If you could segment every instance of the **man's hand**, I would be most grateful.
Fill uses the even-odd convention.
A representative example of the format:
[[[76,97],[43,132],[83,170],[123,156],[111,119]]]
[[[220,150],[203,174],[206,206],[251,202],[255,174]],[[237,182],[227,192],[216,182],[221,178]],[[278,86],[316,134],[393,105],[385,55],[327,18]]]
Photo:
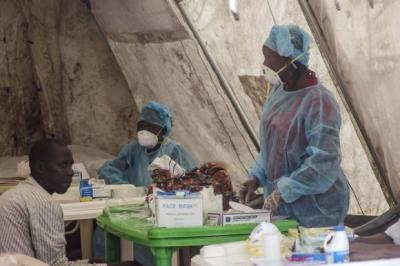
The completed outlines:
[[[280,191],[276,189],[266,198],[265,199],[263,207],[264,209],[268,209],[272,211],[270,212],[273,212],[278,209],[278,208],[281,203],[282,199]]]
[[[241,184],[239,192],[239,198],[241,203],[245,204],[249,202],[256,197],[255,192],[258,188],[259,187],[259,183],[257,179],[256,178],[252,178],[248,180]]]

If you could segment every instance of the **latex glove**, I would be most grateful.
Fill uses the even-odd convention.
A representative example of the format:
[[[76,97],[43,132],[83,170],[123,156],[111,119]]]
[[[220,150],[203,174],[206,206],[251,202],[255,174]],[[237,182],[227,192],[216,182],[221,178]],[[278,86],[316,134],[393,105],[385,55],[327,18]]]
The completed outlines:
[[[257,179],[255,178],[251,178],[240,185],[239,194],[239,199],[241,203],[245,204],[249,202],[256,197],[255,192],[258,188],[259,187],[259,183]]]
[[[281,203],[282,199],[281,194],[279,191],[280,190],[275,189],[269,196],[265,198],[264,202],[263,209],[268,209],[272,211],[273,212],[278,209],[278,208]]]

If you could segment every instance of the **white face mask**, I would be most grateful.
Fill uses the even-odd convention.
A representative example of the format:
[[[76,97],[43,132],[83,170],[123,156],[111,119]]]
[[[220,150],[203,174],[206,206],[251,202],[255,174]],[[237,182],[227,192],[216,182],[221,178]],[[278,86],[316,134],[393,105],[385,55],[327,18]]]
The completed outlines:
[[[277,72],[276,72],[270,68],[266,66],[263,66],[262,71],[264,78],[273,86],[277,85],[282,83],[282,82]]]
[[[145,130],[142,130],[137,132],[138,141],[140,145],[144,147],[149,149],[153,148],[157,145],[158,141],[158,139],[157,135],[149,131]]]
[[[279,74],[281,72],[289,66],[291,65],[296,69],[297,69],[296,65],[293,63],[304,55],[304,53],[302,53],[295,58],[291,60],[288,64],[284,66],[276,72],[270,68],[264,65],[263,64],[262,71],[263,75],[266,80],[273,86],[284,83],[281,81]]]

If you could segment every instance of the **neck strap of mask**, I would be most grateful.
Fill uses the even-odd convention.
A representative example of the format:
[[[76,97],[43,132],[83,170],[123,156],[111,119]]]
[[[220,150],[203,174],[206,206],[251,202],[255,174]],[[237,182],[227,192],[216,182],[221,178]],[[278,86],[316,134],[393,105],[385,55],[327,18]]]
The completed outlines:
[[[276,72],[278,74],[288,67],[290,65],[291,65],[305,54],[306,53],[302,53],[293,59],[287,64],[281,68]],[[295,66],[294,64],[294,68],[298,68]]]

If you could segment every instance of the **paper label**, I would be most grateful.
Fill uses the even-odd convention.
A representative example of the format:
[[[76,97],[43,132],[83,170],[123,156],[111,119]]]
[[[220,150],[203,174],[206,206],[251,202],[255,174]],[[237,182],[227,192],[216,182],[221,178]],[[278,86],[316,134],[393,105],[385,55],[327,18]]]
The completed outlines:
[[[347,249],[346,251],[342,251],[330,252],[326,253],[326,262],[329,264],[338,264],[345,263],[349,262],[349,252]]]

